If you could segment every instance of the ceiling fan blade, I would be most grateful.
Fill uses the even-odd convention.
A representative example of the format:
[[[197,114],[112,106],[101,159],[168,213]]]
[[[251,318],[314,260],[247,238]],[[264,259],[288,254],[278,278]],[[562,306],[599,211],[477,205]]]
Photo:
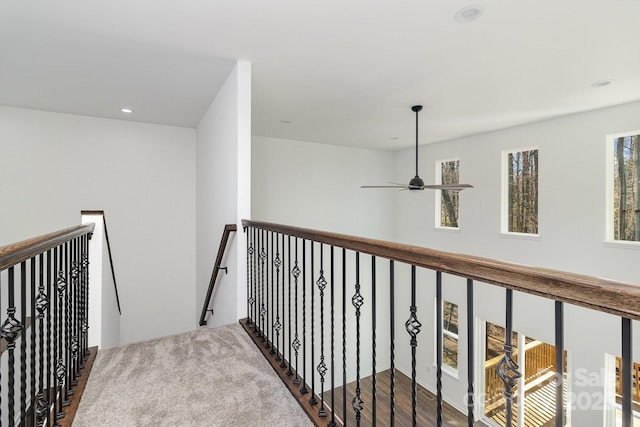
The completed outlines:
[[[430,189],[442,190],[455,191],[461,191],[468,188],[473,188],[473,186],[469,184],[436,184],[434,185],[424,185],[423,188]]]
[[[408,187],[405,185],[363,185],[365,186],[361,186],[361,188],[400,188],[405,189]]]

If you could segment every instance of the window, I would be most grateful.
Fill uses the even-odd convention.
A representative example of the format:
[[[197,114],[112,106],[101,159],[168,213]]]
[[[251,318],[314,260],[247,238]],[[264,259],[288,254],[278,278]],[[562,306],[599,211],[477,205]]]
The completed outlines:
[[[443,327],[443,354],[442,356],[443,364],[450,367],[456,371],[458,368],[458,305],[445,301],[443,301],[443,317],[442,321]]]
[[[609,203],[610,231],[608,236],[614,240],[640,242],[640,131],[631,133],[621,134],[610,137],[609,150],[609,156],[612,160],[612,189]]]
[[[503,204],[504,209],[503,216],[503,232],[530,234],[538,235],[538,149],[528,149],[519,151],[505,152],[504,157],[505,167],[504,167]]]
[[[459,228],[459,192],[454,192],[446,190],[442,190],[436,193],[436,227],[451,228]],[[459,160],[451,160],[437,162],[436,171],[436,182],[443,184],[455,184],[459,183]]]

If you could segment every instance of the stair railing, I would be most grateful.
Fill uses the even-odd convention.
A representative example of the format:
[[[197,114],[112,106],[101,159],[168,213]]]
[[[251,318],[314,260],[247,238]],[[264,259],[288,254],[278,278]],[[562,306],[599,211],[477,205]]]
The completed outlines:
[[[78,389],[83,387],[87,377],[81,373],[90,369],[89,365],[96,352],[90,354],[88,346],[88,299],[89,291],[88,266],[89,240],[94,229],[94,224],[85,224],[0,247],[0,318],[1,322],[0,333],[6,347],[7,372],[2,372],[0,387],[6,398],[2,402],[0,423],[7,426],[24,425],[50,426],[63,424],[67,416],[72,416],[79,399]]]
[[[631,332],[632,320],[640,320],[640,286],[598,278],[407,245],[251,220],[242,220],[247,237],[247,297],[248,315],[241,323],[314,423],[318,425],[373,425],[384,415],[383,425],[442,425],[447,405],[443,398],[443,328],[442,315],[444,281],[466,292],[466,322],[459,324],[459,338],[466,341],[467,383],[465,425],[473,426],[477,418],[474,411],[484,389],[476,386],[475,362],[477,353],[474,320],[474,290],[477,282],[503,288],[505,297],[503,355],[496,367],[505,401],[505,424],[510,427],[514,421],[514,392],[523,373],[514,358],[511,343],[514,313],[513,293],[518,292],[537,296],[554,301],[555,349],[555,426],[564,426],[568,409],[564,400],[564,304],[571,304],[620,317],[622,335],[620,387],[622,398],[622,426],[632,427],[632,405]],[[421,353],[420,365],[431,366],[432,342],[419,337],[424,327],[435,329],[435,368],[434,373],[435,399],[424,400],[418,384],[417,371],[419,342],[428,350]],[[404,408],[409,413],[401,419],[396,386],[408,384]],[[419,306],[419,291],[435,293],[435,308]],[[381,322],[389,326],[383,338]],[[407,334],[398,336],[402,323]],[[450,407],[446,413],[458,412]]]
[[[227,274],[227,267],[221,267],[221,265],[229,238],[231,232],[235,232],[237,228],[236,224],[226,224],[224,228],[223,233],[218,251],[211,276],[206,296],[203,305],[199,322],[200,327],[207,325],[207,321],[206,316],[207,312],[211,312],[213,315],[213,310],[209,308],[210,303],[219,271],[224,269]]]

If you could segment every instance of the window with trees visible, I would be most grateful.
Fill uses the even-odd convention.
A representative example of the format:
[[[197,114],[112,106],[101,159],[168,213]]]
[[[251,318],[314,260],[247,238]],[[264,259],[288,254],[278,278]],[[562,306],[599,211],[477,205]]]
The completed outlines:
[[[446,190],[440,190],[436,196],[436,227],[459,228],[459,192],[455,192]],[[450,160],[437,162],[437,171],[436,182],[443,184],[459,184],[459,160]]]
[[[442,321],[443,329],[443,353],[442,358],[443,364],[448,366],[455,370],[458,370],[458,307],[456,304],[445,301],[443,301],[443,317]]]
[[[538,234],[538,164],[539,158],[537,148],[519,151],[505,152],[504,158],[505,164],[505,174],[503,203],[504,207],[503,220],[503,232],[530,234]]]
[[[610,156],[613,157],[613,170],[612,213],[613,230],[612,236],[614,240],[640,242],[640,131],[631,133],[613,136]]]

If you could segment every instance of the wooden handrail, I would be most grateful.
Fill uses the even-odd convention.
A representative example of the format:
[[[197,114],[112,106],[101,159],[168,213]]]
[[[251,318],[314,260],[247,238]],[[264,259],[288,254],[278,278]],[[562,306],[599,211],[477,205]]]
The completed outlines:
[[[76,237],[94,232],[95,224],[89,223],[68,228],[54,232],[42,235],[19,242],[0,247],[0,271],[20,263],[49,250]]]
[[[214,266],[210,280],[208,289],[203,306],[200,318],[199,325],[204,327],[207,323],[206,316],[212,295],[216,280],[218,271],[221,269],[220,267],[226,246],[231,232],[235,232],[237,228],[236,224],[226,224],[224,229],[219,248]]]
[[[121,315],[121,308],[120,304],[117,284],[115,274],[114,266],[107,227],[106,218],[104,211],[100,210],[85,210],[81,211],[81,215],[101,215],[103,219],[103,225],[109,259],[110,267],[111,272],[113,281],[118,311]]]
[[[284,234],[398,261],[429,269],[463,277],[517,291],[571,304],[640,321],[640,285],[621,282],[555,270],[528,266],[468,255],[452,253],[421,247],[366,238],[252,220],[242,220],[243,227],[253,227]]]

